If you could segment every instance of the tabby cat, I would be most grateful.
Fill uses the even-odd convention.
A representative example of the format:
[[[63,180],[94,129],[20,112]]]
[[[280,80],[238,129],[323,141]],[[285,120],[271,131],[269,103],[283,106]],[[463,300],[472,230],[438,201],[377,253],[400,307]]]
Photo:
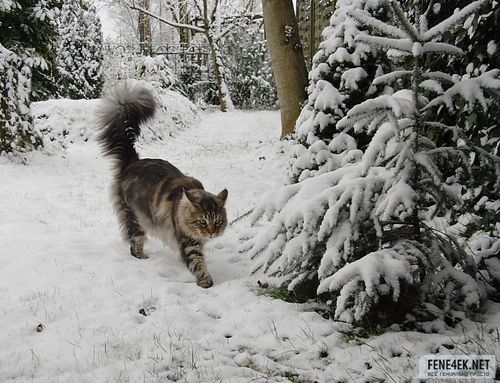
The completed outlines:
[[[99,122],[100,128],[98,139],[103,148],[104,154],[114,159],[115,163],[112,191],[114,206],[119,219],[124,237],[129,241],[131,254],[138,258],[147,258],[143,249],[146,234],[160,238],[171,247],[180,252],[182,259],[196,279],[196,283],[205,289],[213,285],[212,278],[207,269],[203,253],[203,245],[209,239],[222,234],[227,224],[227,219],[224,205],[228,194],[226,188],[216,195],[206,192],[201,183],[194,178],[185,175],[171,163],[160,159],[140,159],[133,145],[140,132],[140,126],[154,115],[156,106],[155,100],[151,92],[137,83],[124,82],[103,97]]]

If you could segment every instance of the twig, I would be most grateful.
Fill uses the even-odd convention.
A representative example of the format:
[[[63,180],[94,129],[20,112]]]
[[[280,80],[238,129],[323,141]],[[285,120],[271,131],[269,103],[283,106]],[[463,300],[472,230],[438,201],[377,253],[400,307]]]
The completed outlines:
[[[251,214],[254,210],[254,207],[243,214],[232,220],[229,224],[230,225],[237,222]]]

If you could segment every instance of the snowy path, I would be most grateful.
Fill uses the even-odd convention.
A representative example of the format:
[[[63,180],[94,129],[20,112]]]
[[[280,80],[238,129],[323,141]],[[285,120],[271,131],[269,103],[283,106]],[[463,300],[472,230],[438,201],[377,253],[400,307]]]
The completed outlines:
[[[306,325],[305,318],[315,314],[298,312],[293,305],[257,296],[252,290],[256,280],[247,277],[248,263],[238,254],[235,233],[230,229],[227,234],[210,245],[207,252],[208,265],[216,285],[207,291],[197,287],[188,271],[171,252],[157,241],[148,241],[146,249],[151,258],[144,261],[129,256],[127,245],[119,239],[117,225],[108,200],[109,162],[100,157],[96,143],[74,144],[65,154],[48,156],[35,152],[28,166],[0,162],[3,185],[0,190],[2,205],[0,212],[1,243],[0,262],[0,314],[3,320],[0,335],[0,381],[73,382],[137,381],[244,382],[264,376],[268,369],[281,370],[267,354],[294,352],[276,335],[281,323],[300,332]],[[284,178],[284,160],[278,154],[279,117],[276,112],[245,113],[235,112],[231,114],[214,113],[203,116],[200,126],[180,133],[174,138],[141,149],[144,156],[166,158],[188,173],[200,179],[208,190],[216,192],[225,187],[230,191],[228,205],[230,219],[249,209],[261,193],[282,183]],[[41,332],[35,331],[38,324],[44,325]],[[148,316],[138,313],[143,308]]]

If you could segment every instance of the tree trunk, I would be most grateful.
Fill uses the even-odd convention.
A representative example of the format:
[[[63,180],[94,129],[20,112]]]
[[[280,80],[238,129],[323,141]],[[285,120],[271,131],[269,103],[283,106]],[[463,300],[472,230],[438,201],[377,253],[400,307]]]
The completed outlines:
[[[207,0],[203,0],[203,11],[205,34],[206,39],[209,46],[212,63],[217,86],[217,92],[221,111],[224,112],[235,109],[231,99],[227,85],[225,71],[219,45],[212,34],[212,20],[209,20],[208,2]]]
[[[139,37],[140,51],[142,55],[150,55],[152,50],[151,41],[151,26],[149,16],[145,14],[140,12],[138,16],[138,27]],[[142,7],[147,10],[149,10],[150,4],[150,0],[142,0]]]
[[[185,24],[189,24],[190,20],[189,19],[189,15],[188,4],[189,3],[185,2],[183,3],[179,3],[179,22]],[[180,43],[186,46],[188,46],[190,42],[190,30],[186,28],[179,28],[178,30],[180,39]]]
[[[210,50],[210,54],[217,86],[217,93],[221,111],[224,112],[235,109],[230,96],[226,81],[225,70],[222,60],[222,56],[218,44],[214,40],[209,31],[206,35],[206,37]]]
[[[273,73],[276,83],[280,107],[282,127],[282,137],[291,134],[294,130],[296,120],[299,115],[302,104],[307,97],[306,89],[308,82],[307,72],[303,52],[298,33],[298,28],[293,7],[292,0],[262,0],[263,13],[267,44],[271,59]]]

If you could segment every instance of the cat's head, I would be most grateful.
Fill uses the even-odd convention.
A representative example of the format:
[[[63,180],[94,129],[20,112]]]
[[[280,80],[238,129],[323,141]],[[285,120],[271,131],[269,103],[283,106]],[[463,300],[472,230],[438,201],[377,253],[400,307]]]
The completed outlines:
[[[227,225],[227,220],[226,211],[224,206],[228,195],[227,189],[222,190],[219,194],[215,195],[200,189],[184,190],[182,207],[184,211],[181,212],[185,226],[190,232],[190,234],[201,239],[205,239],[214,238],[222,234]]]

